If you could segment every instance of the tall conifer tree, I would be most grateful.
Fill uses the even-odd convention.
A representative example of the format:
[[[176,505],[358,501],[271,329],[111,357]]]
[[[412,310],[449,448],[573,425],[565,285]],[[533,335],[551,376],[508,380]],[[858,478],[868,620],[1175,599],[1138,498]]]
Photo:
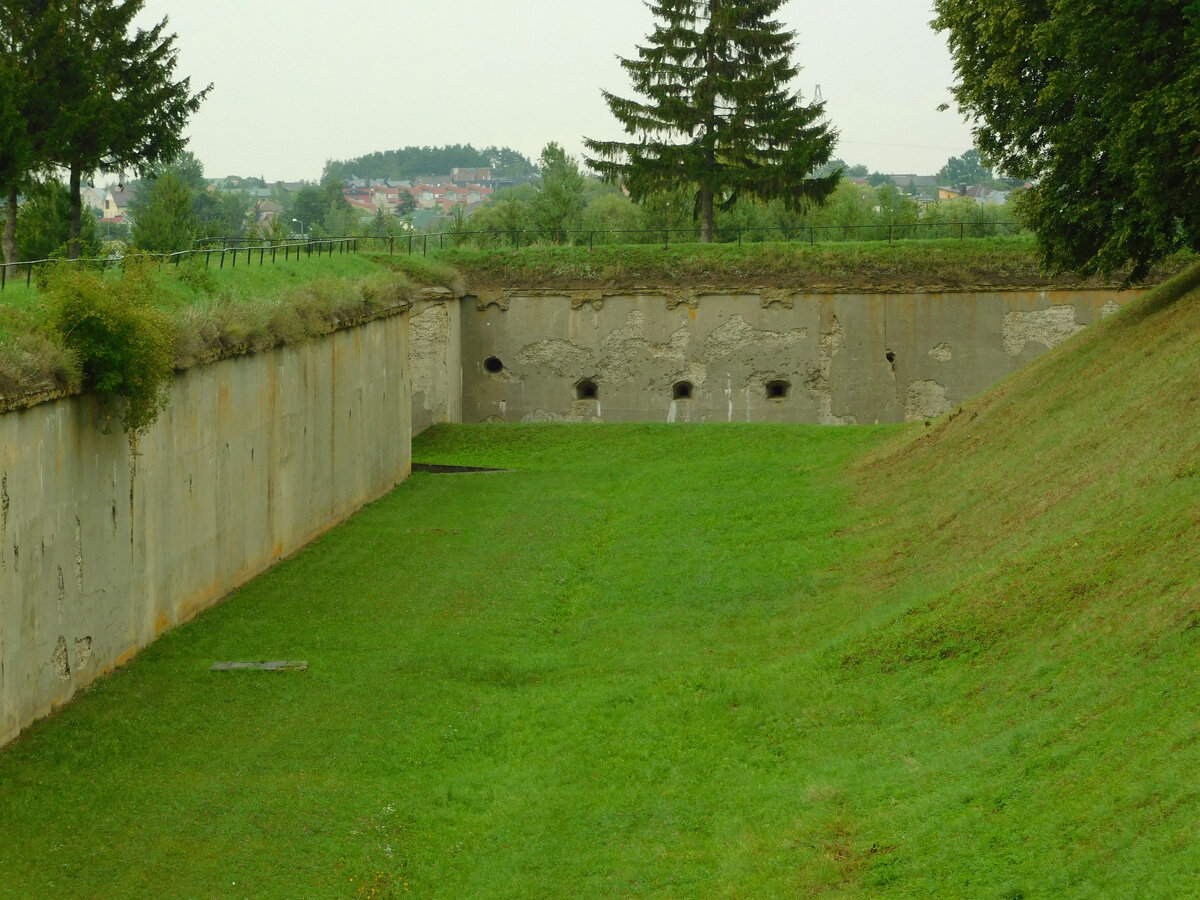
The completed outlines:
[[[695,191],[694,217],[700,219],[702,240],[712,241],[715,206],[730,207],[742,196],[783,200],[791,209],[822,202],[836,188],[840,169],[820,178],[811,175],[831,158],[837,135],[824,121],[824,103],[804,105],[790,87],[799,70],[791,63],[795,37],[773,18],[785,0],[650,0],[647,4],[658,20],[646,46],[638,48],[638,59],[620,59],[642,100],[622,98],[605,91],[604,98],[632,141],[585,140],[586,147],[597,156],[586,161],[608,181],[624,183],[635,200],[661,190],[685,187]]]
[[[174,80],[176,61],[175,36],[166,32],[166,19],[147,29],[133,26],[145,0],[0,0],[0,46],[11,54],[0,74],[0,89],[4,88],[12,71],[25,88],[17,103],[0,101],[0,130],[16,132],[10,121],[15,108],[26,152],[20,163],[0,159],[7,169],[32,171],[56,167],[68,172],[71,199],[70,256],[78,256],[82,207],[80,194],[82,178],[96,171],[146,170],[151,164],[172,159],[184,148],[182,131],[188,117],[197,110],[209,88],[192,95],[189,78]],[[9,172],[0,172],[10,185],[14,178]]]

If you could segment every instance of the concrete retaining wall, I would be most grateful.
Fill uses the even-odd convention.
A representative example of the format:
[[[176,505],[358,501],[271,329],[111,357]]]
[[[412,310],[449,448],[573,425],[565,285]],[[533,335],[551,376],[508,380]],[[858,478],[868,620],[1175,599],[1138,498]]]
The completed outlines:
[[[422,299],[407,313],[307,343],[191,370],[176,379],[170,407],[134,450],[95,397],[73,397],[0,416],[0,743],[71,696],[78,688],[393,487],[410,471],[410,435],[442,421],[764,421],[848,424],[922,419],[946,412],[1136,295],[1131,292],[819,295],[777,290],[742,294],[685,292],[629,294],[508,292],[482,297]]]
[[[412,376],[412,415],[413,435],[419,434],[434,424],[461,422],[462,377],[461,366],[461,303],[456,299],[448,297],[440,300],[417,300],[411,310],[409,342]]]
[[[411,389],[407,360],[408,314],[337,333],[325,339],[196,368],[177,377],[168,409],[132,451],[127,437],[92,396],[73,397],[0,416],[0,744],[98,675],[123,662],[169,627],[184,621],[402,481],[410,471]]]
[[[463,421],[595,421],[650,422],[756,421],[838,424],[898,422],[936,416],[991,386],[1043,352],[1134,297],[1136,292],[1012,292],[893,295],[809,295],[785,290],[743,294],[707,293],[617,295],[515,292],[464,299],[462,315]]]

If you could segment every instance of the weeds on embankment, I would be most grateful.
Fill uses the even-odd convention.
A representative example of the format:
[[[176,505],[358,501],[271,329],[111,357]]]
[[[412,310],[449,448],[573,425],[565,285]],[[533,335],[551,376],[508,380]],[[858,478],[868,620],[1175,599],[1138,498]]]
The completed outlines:
[[[104,392],[120,399],[126,427],[137,431],[152,422],[173,372],[228,356],[294,343],[404,309],[432,280],[417,281],[401,273],[388,271],[365,257],[348,256],[316,261],[310,259],[263,268],[253,266],[216,272],[197,259],[179,267],[135,260],[127,261],[122,271],[100,272],[77,266],[42,271],[38,290],[14,292],[8,305],[0,305],[0,411],[83,389]],[[433,269],[415,269],[416,277],[432,276]]]

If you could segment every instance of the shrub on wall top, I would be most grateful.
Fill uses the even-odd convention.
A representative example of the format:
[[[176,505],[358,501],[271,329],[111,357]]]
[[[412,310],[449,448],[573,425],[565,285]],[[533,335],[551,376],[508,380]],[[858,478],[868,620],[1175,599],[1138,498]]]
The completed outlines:
[[[127,431],[137,433],[149,427],[164,407],[174,368],[174,325],[170,317],[154,305],[161,292],[141,266],[128,264],[124,276],[117,278],[76,266],[60,266],[48,279],[45,291],[52,328],[63,345],[76,357],[82,372],[84,388],[116,395],[124,401],[123,424]]]

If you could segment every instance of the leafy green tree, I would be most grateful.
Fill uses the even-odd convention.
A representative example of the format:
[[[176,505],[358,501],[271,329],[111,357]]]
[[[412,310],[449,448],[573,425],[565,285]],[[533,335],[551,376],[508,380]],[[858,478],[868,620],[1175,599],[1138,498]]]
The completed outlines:
[[[532,227],[532,208],[538,192],[532,185],[524,184],[513,188],[504,188],[493,194],[490,201],[473,214],[472,219],[473,230],[483,232],[497,232],[507,236],[513,232],[526,230]]]
[[[37,135],[46,149],[45,161],[68,171],[71,206],[70,257],[78,256],[82,210],[81,191],[83,175],[96,171],[145,170],[160,161],[175,158],[183,148],[182,130],[189,116],[198,109],[209,88],[192,95],[188,78],[173,80],[176,63],[175,35],[165,33],[167,19],[148,29],[132,27],[145,0],[29,0],[38,10],[40,24],[35,40],[25,47],[19,65],[30,64],[54,74],[49,83],[54,114]]]
[[[1019,208],[1036,233],[1039,251],[1051,268],[1109,272],[1131,264],[1130,280],[1142,279],[1155,261],[1180,248],[1200,249],[1200,167],[1195,160],[1200,128],[1200,4],[1181,0],[1086,4],[1063,0],[935,0],[935,28],[947,32],[958,80],[953,93],[961,111],[974,118],[975,143],[1006,174],[1036,182],[1023,196]]]
[[[65,255],[70,237],[71,204],[68,188],[59,180],[49,179],[32,185],[25,203],[20,207],[16,222],[16,251],[20,258],[27,260],[60,258]],[[98,218],[89,210],[81,217],[80,244],[83,257],[97,257],[102,250],[98,235]]]
[[[57,60],[44,49],[52,44],[57,22],[53,16],[45,15],[45,0],[0,0],[0,188],[5,198],[5,220],[2,243],[5,262],[15,262],[19,256],[16,236],[19,194],[34,185],[36,176],[48,172],[50,165],[47,138],[56,114],[54,87],[57,80]]]
[[[990,183],[993,179],[993,171],[983,164],[981,156],[977,149],[971,148],[958,157],[951,157],[937,175],[940,183],[953,186],[963,184],[970,185]]]
[[[879,187],[885,185],[894,185],[894,181],[891,176],[880,172],[872,172],[867,179],[867,183],[873,187]]]
[[[557,143],[551,142],[543,150],[539,159],[542,177],[539,193],[533,203],[532,217],[535,228],[539,231],[555,235],[562,231],[578,226],[584,207],[584,181],[575,159],[565,153]]]
[[[197,229],[198,221],[193,209],[191,188],[175,169],[168,167],[139,197],[139,201],[133,212],[132,238],[136,246],[146,252],[171,253],[189,249]]]
[[[211,190],[205,188],[197,192],[193,188],[192,199],[192,207],[196,220],[197,235],[203,237],[238,236],[243,233],[251,206],[251,199],[245,194],[231,191]]]
[[[292,203],[289,210],[290,217],[299,220],[306,230],[310,225],[323,224],[327,211],[327,205],[324,197],[318,187],[310,184],[304,184],[292,198]]]
[[[611,111],[634,141],[584,140],[589,150],[597,155],[587,163],[608,180],[625,183],[636,201],[659,190],[686,187],[694,192],[693,215],[701,221],[701,240],[712,241],[716,206],[731,208],[740,197],[779,198],[797,208],[823,201],[834,189],[840,174],[812,177],[815,170],[830,159],[837,135],[823,122],[824,103],[803,106],[790,87],[799,70],[790,62],[795,39],[772,18],[784,0],[650,0],[648,4],[657,21],[647,46],[639,47],[638,58],[620,60],[642,102],[603,92]]]
[[[0,55],[0,184],[4,185],[4,194],[6,198],[5,221],[2,242],[4,261],[10,263],[16,261],[15,231],[19,185],[28,169],[27,157],[28,147],[24,132],[24,123],[18,109],[17,90],[23,80],[19,79],[11,57],[6,53]]]
[[[626,234],[615,235],[613,241],[620,243],[635,242],[638,238],[635,233],[643,228],[641,216],[641,208],[620,192],[612,192],[597,196],[585,207],[581,221],[581,229],[591,231],[618,232],[630,232]]]
[[[455,144],[441,147],[409,146],[388,151],[375,152],[347,160],[327,160],[322,175],[322,182],[332,178],[343,179],[353,177],[398,180],[410,180],[423,175],[447,174],[454,168],[490,168],[494,177],[532,175],[536,173],[535,165],[526,157],[507,147],[502,148],[490,147],[479,150],[469,144],[461,145]]]

